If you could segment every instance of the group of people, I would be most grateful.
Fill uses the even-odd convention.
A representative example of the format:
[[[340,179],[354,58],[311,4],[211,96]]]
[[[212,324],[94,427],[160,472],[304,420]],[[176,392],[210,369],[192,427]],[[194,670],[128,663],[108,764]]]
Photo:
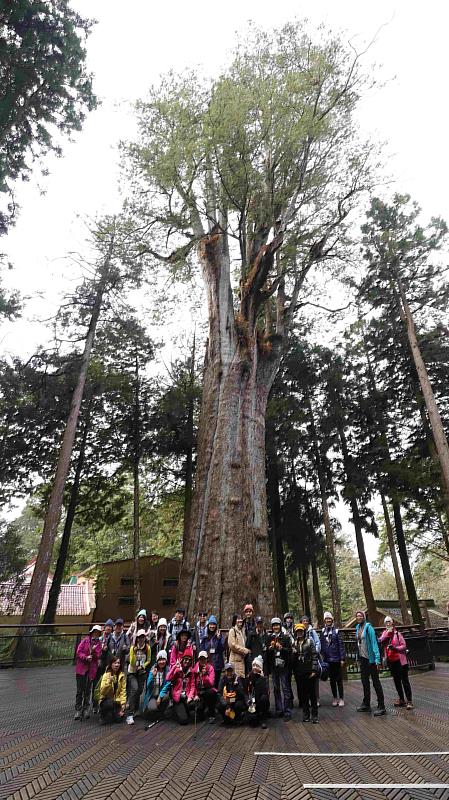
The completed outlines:
[[[75,720],[87,719],[91,713],[99,714],[100,724],[125,720],[127,724],[134,724],[134,716],[139,710],[150,723],[158,721],[171,709],[180,724],[185,725],[192,719],[208,719],[211,724],[219,717],[228,725],[246,721],[265,728],[270,711],[270,677],[276,715],[290,721],[294,702],[292,683],[294,678],[297,691],[298,705],[302,709],[304,722],[318,723],[319,691],[320,679],[329,678],[333,707],[344,707],[343,671],[346,657],[343,639],[331,612],[324,613],[324,625],[318,634],[305,614],[295,625],[293,614],[288,612],[282,617],[273,617],[268,631],[261,616],[255,615],[253,605],[247,603],[242,614],[235,614],[226,639],[220,630],[215,616],[200,612],[196,623],[191,628],[183,609],[178,609],[170,623],[153,611],[148,617],[145,609],[141,609],[126,632],[123,619],[107,620],[104,627],[95,624],[77,648]],[[405,641],[390,617],[385,617],[385,629],[378,642],[374,629],[362,611],[358,611],[355,631],[363,690],[363,700],[357,711],[371,711],[371,682],[377,695],[376,717],[386,713],[383,691],[379,676],[382,648],[398,693],[397,705],[413,708]]]

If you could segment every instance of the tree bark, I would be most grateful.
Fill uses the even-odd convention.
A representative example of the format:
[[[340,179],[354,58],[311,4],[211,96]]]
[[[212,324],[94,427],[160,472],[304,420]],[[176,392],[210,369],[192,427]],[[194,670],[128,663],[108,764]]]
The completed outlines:
[[[371,582],[364,544],[362,526],[357,499],[351,490],[349,499],[355,533],[363,586],[365,598],[367,606],[368,618],[373,621],[376,615],[376,607]],[[343,457],[344,466],[348,483],[352,483],[353,479],[351,461],[348,450],[346,438],[343,427],[339,424],[338,431]]]
[[[194,427],[194,394],[195,372],[196,338],[194,334],[192,346],[191,359],[189,374],[189,389],[186,440],[187,444],[184,471],[184,506],[183,529],[183,540],[187,538],[191,513],[193,490],[193,449]]]
[[[398,598],[401,611],[402,619],[403,624],[408,624],[408,610],[397,557],[393,530],[387,502],[384,493],[380,493],[381,498],[385,522],[390,555],[392,562],[398,594]]]
[[[320,589],[316,557],[313,553],[311,560],[311,566],[312,580],[313,596],[315,607],[317,623],[320,628],[323,624],[323,613],[324,613]],[[336,625],[340,624],[335,619]]]
[[[423,625],[423,621],[410,564],[403,527],[400,505],[397,499],[393,496],[392,501],[394,520],[395,524],[396,538],[406,588],[413,620],[415,624]]]
[[[308,567],[304,562],[301,566],[302,581],[304,596],[304,612],[310,619],[311,617],[310,594],[308,584]]]
[[[400,309],[401,317],[406,327],[409,344],[426,406],[441,470],[447,497],[449,497],[449,447],[440,414],[417,339],[414,321],[401,280],[397,278],[401,304]]]
[[[35,566],[25,603],[21,621],[22,625],[35,625],[39,621],[55,539],[61,514],[64,493],[73,447],[89,362],[111,262],[112,252],[112,242],[110,250],[103,266],[94,302],[93,309],[83,351],[77,383],[72,398],[71,406],[58,458],[56,472],[45,518],[43,531]],[[16,657],[20,658],[20,641],[16,651]]]
[[[319,485],[327,554],[329,566],[331,595],[333,608],[332,611],[337,627],[342,624],[340,596],[337,573],[336,564],[335,543],[330,521],[329,509],[327,495],[325,474],[322,462],[318,438],[310,396],[306,394],[306,403],[309,414],[313,448],[314,452],[315,464]]]
[[[208,299],[209,321],[209,335],[205,364],[202,404],[198,437],[197,466],[191,517],[184,543],[178,597],[180,604],[190,616],[204,605],[219,617],[222,625],[228,624],[233,613],[242,607],[245,601],[252,602],[260,614],[268,619],[273,612],[274,602],[273,583],[268,543],[265,466],[265,418],[268,395],[281,359],[267,346],[263,347],[257,334],[254,302],[242,297],[241,312],[235,315],[230,282],[230,261],[226,235],[213,231],[201,240],[199,252]]]
[[[134,432],[133,475],[133,569],[134,591],[134,598],[135,614],[139,611],[141,607],[140,572],[140,488],[139,473],[141,449],[140,392],[139,363],[138,355],[136,353],[135,362],[134,412]]]
[[[43,619],[43,624],[50,625],[54,624],[56,615],[58,601],[70,543],[71,532],[76,511],[80,485],[85,459],[85,451],[88,433],[90,428],[90,407],[88,407],[81,441],[75,473],[70,495],[70,498],[68,507],[56,565],[51,586],[49,593],[47,605]]]
[[[267,461],[267,489],[271,536],[271,545],[276,602],[277,608],[284,613],[288,611],[288,602],[283,544],[280,534],[281,526],[281,507],[279,489],[279,471],[274,428],[270,421],[267,421],[266,439]]]

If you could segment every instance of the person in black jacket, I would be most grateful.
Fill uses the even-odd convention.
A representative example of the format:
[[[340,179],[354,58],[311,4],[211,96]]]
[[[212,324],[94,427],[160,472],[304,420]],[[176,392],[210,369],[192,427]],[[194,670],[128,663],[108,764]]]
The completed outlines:
[[[262,657],[263,666],[261,670],[265,673],[267,672],[266,659],[266,636],[262,617],[258,615],[255,619],[256,627],[254,631],[251,631],[247,637],[246,646],[250,651],[249,655],[246,657],[247,665],[247,674],[251,669],[252,663],[256,657]]]
[[[293,660],[293,670],[301,695],[304,722],[310,721],[310,708],[312,712],[312,723],[318,723],[318,710],[315,685],[315,680],[318,674],[319,667],[317,651],[313,639],[307,637],[306,625],[299,623],[295,626],[295,633],[296,639]]]
[[[292,650],[291,640],[289,636],[282,632],[282,627],[280,618],[276,617],[271,620],[272,631],[266,636],[266,651],[268,672],[272,679],[275,702],[276,716],[283,716],[286,721],[290,720],[292,704],[290,676],[289,669]]]
[[[247,708],[244,690],[240,680],[238,679],[232,664],[228,662],[224,668],[224,672],[219,683],[217,704],[218,710],[222,718],[225,723],[235,723],[241,720]]]
[[[269,685],[268,680],[263,673],[263,657],[260,655],[253,659],[251,670],[245,678],[241,678],[240,682],[243,687],[248,711],[247,718],[249,723],[253,725],[261,725],[262,728],[267,728],[266,719],[268,715],[270,703],[269,696]]]

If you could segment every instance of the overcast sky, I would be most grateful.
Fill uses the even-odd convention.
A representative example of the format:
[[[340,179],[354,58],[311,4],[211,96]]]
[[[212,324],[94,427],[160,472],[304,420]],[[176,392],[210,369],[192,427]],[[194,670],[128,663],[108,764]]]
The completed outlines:
[[[449,220],[447,106],[449,4],[443,0],[431,0],[427,2],[380,0],[374,3],[351,0],[317,0],[313,3],[284,0],[264,4],[258,0],[229,0],[225,3],[135,0],[72,0],[72,4],[81,14],[99,21],[88,41],[88,64],[95,76],[94,87],[103,104],[90,116],[73,143],[65,143],[63,159],[48,159],[51,175],[40,180],[37,174],[17,192],[22,211],[16,226],[0,245],[16,267],[6,280],[24,293],[42,292],[42,301],[30,304],[26,321],[0,330],[0,347],[9,352],[31,353],[44,336],[42,326],[29,320],[34,315],[48,316],[55,310],[59,293],[78,277],[64,256],[68,251],[81,249],[85,231],[83,219],[114,210],[119,206],[117,142],[132,135],[135,130],[131,102],[144,95],[149,85],[168,69],[197,65],[212,75],[225,65],[238,33],[243,31],[249,19],[268,30],[296,17],[308,17],[313,26],[323,22],[335,30],[343,30],[358,49],[376,37],[365,59],[367,65],[377,62],[379,77],[387,84],[371,92],[361,103],[358,119],[364,131],[387,143],[388,171],[394,178],[394,190],[410,193],[422,205],[425,216],[439,214]]]

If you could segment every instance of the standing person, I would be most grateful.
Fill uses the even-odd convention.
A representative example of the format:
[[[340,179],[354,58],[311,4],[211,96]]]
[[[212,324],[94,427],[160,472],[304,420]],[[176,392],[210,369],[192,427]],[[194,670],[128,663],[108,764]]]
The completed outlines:
[[[195,685],[192,667],[193,659],[193,652],[191,647],[187,647],[182,655],[182,659],[171,666],[167,675],[167,680],[171,685],[171,694],[173,702],[173,708],[179,724],[183,725],[187,725],[189,721],[189,715],[194,709]]]
[[[295,675],[295,679],[299,687],[301,697],[303,712],[303,721],[306,722],[310,721],[310,712],[312,712],[312,723],[318,724],[318,707],[315,687],[315,683],[319,667],[317,651],[312,637],[308,637],[306,626],[302,623],[295,624],[295,650],[293,664],[293,670]]]
[[[241,681],[236,674],[233,663],[229,662],[225,664],[223,675],[221,677],[218,690],[218,710],[222,717],[224,723],[235,723],[242,719],[247,707],[246,704],[244,690]]]
[[[356,620],[357,622],[355,632],[361,671],[361,678],[364,692],[362,704],[356,710],[360,712],[368,712],[372,710],[370,704],[371,696],[370,677],[377,696],[378,706],[374,712],[374,716],[380,716],[386,714],[384,695],[378,672],[381,666],[380,653],[374,629],[370,623],[366,620],[365,612],[359,609],[356,613]]]
[[[260,655],[253,659],[251,666],[251,670],[245,678],[240,679],[245,695],[245,700],[248,710],[248,719],[251,724],[258,725],[260,724],[263,729],[267,729],[266,719],[268,715],[270,702],[269,697],[269,689],[268,678],[263,675],[263,657]]]
[[[166,618],[160,618],[157,627],[156,635],[155,639],[154,646],[157,651],[165,650],[168,655],[173,642],[172,638],[168,632],[168,627]]]
[[[207,651],[208,661],[214,668],[215,680],[214,686],[218,691],[218,687],[224,665],[224,658],[225,642],[223,634],[219,631],[217,621],[215,615],[210,615],[207,625],[205,637],[201,640],[201,650]]]
[[[144,630],[146,637],[150,638],[149,637],[150,630],[150,626],[149,622],[147,618],[147,613],[146,609],[141,609],[137,614],[135,619],[130,626],[127,632],[128,637],[130,645],[134,645],[135,644],[138,631]]]
[[[193,640],[194,650],[197,655],[202,648],[201,643],[206,636],[207,628],[208,616],[205,611],[200,611],[198,615],[198,619],[194,627],[193,634]]]
[[[113,620],[109,618],[105,623],[103,632],[100,638],[101,648],[101,653],[97,670],[97,674],[92,683],[92,705],[94,714],[98,714],[98,695],[99,685],[106,668],[109,651],[109,640],[113,630],[114,626]]]
[[[292,645],[295,640],[294,627],[294,617],[292,613],[288,611],[284,615],[283,619],[284,625],[284,632],[290,636],[292,643]]]
[[[194,699],[197,704],[198,712],[200,719],[204,719],[207,710],[210,724],[215,722],[215,711],[217,696],[217,692],[215,688],[215,675],[213,666],[208,661],[208,656],[207,652],[203,650],[199,652],[198,661],[193,670],[194,678],[195,692]]]
[[[174,616],[168,626],[168,631],[173,640],[176,640],[178,633],[182,630],[186,630],[190,635],[190,626],[188,622],[185,618],[185,610],[180,608],[176,610],[176,611]]]
[[[254,609],[253,605],[251,603],[247,603],[244,607],[243,612],[243,618],[244,620],[243,627],[246,639],[250,633],[255,630],[256,624],[255,622]]]
[[[406,652],[406,643],[404,637],[395,627],[391,616],[386,616],[384,621],[385,629],[380,638],[380,644],[384,645],[387,664],[394,681],[398,696],[398,700],[394,701],[394,706],[398,707],[405,706],[409,709],[413,709],[412,694],[411,686],[408,675],[409,669]]]
[[[275,702],[276,715],[279,717],[283,716],[286,721],[291,720],[291,710],[292,706],[291,687],[289,679],[290,660],[292,652],[292,647],[290,637],[282,631],[281,621],[279,617],[274,617],[271,621],[271,633],[268,633],[266,639],[267,667],[272,679]]]
[[[328,663],[329,667],[329,677],[331,689],[333,697],[332,706],[344,707],[344,696],[342,672],[345,662],[345,652],[344,643],[338,628],[335,627],[332,613],[328,611],[324,613],[324,626],[321,632],[321,651],[324,661]]]
[[[109,653],[120,658],[125,659],[129,652],[130,644],[129,639],[124,630],[124,622],[122,618],[118,618],[115,622],[113,631],[109,639],[108,645]]]
[[[151,649],[148,643],[146,633],[144,629],[138,631],[135,640],[135,644],[130,646],[128,673],[128,697],[129,701],[126,722],[129,725],[134,724],[134,714],[137,710],[139,705],[139,701],[146,683],[147,675],[151,660]]]
[[[157,653],[155,666],[153,666],[148,675],[145,693],[143,703],[143,713],[147,715],[151,718],[161,718],[164,714],[168,706],[169,700],[169,694],[171,685],[167,678],[169,670],[167,652],[163,650]]]
[[[233,667],[238,677],[245,677],[245,657],[249,654],[249,650],[246,646],[246,638],[243,626],[243,619],[241,615],[234,614],[231,627],[228,634],[229,660]]]
[[[101,644],[100,640],[101,628],[99,625],[94,625],[90,630],[87,636],[82,639],[77,648],[76,653],[76,665],[75,669],[76,681],[75,720],[88,719],[91,693],[92,683],[96,677],[101,653]]]
[[[125,713],[126,701],[126,676],[124,670],[124,662],[123,657],[118,657],[111,654],[110,653],[105,673],[102,677],[99,689],[99,702],[100,724],[105,724],[108,722],[122,722]]]
[[[301,618],[301,623],[305,626],[306,630],[306,637],[312,639],[314,643],[318,658],[320,657],[321,647],[321,643],[320,638],[314,628],[308,615],[304,614]],[[319,673],[315,680],[315,687],[317,702],[317,706],[320,707],[320,688]]]
[[[266,657],[266,635],[262,617],[257,615],[255,619],[256,627],[247,637],[246,642],[246,646],[249,650],[249,653],[247,657],[251,670],[255,658],[260,656],[262,659],[262,672],[267,672]]]
[[[182,629],[177,633],[176,641],[173,645],[170,651],[170,656],[169,661],[170,667],[174,665],[177,661],[181,661],[182,656],[185,650],[189,647],[193,654],[193,649],[189,640],[189,631]]]

